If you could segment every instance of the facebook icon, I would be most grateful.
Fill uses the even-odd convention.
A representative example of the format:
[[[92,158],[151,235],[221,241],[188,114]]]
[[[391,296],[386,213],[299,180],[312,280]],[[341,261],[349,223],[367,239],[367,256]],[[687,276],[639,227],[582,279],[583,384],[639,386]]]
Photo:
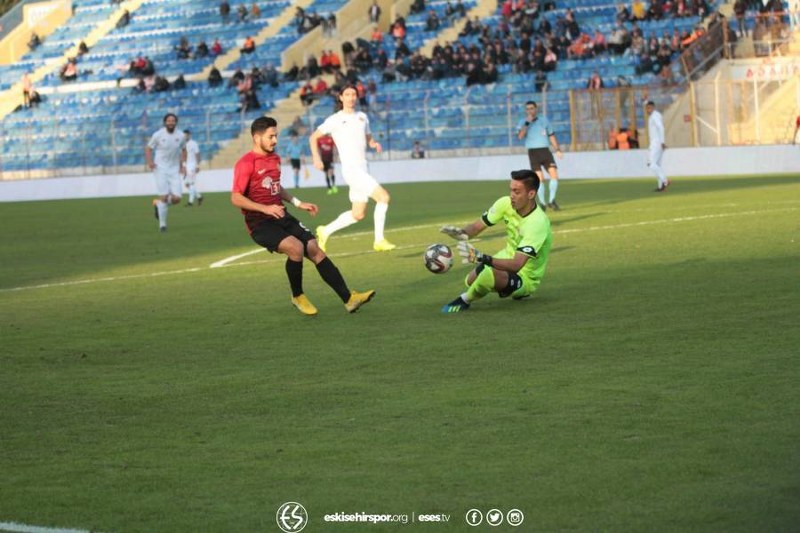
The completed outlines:
[[[481,524],[483,520],[483,514],[480,510],[476,509],[470,509],[466,514],[466,521],[468,525],[473,526],[477,526]]]

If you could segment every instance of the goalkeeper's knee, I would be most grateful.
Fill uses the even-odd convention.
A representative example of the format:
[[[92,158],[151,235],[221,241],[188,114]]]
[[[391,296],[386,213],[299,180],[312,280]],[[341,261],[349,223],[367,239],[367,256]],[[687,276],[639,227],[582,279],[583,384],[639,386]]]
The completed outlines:
[[[476,270],[477,276],[473,282],[469,286],[467,293],[468,297],[472,300],[480,298],[490,293],[494,290],[495,280],[493,269],[482,264]]]
[[[465,276],[464,281],[465,287],[469,288],[475,281],[480,273],[486,268],[486,264],[479,264]]]

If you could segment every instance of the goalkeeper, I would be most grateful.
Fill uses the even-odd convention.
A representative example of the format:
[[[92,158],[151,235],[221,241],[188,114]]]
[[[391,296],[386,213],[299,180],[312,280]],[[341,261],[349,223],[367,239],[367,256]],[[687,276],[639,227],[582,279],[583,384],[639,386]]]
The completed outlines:
[[[537,206],[536,195],[540,181],[536,174],[530,170],[511,171],[510,194],[497,200],[481,218],[463,228],[444,226],[441,231],[460,241],[457,248],[464,264],[473,263],[477,265],[466,277],[467,290],[457,298],[443,307],[441,312],[454,313],[468,309],[473,302],[495,291],[501,298],[510,297],[520,299],[530,296],[540,283],[545,271],[552,242],[552,234],[550,222],[542,208]],[[505,225],[507,239],[505,248],[493,256],[484,254],[475,249],[467,240],[478,235],[487,228],[501,222]]]

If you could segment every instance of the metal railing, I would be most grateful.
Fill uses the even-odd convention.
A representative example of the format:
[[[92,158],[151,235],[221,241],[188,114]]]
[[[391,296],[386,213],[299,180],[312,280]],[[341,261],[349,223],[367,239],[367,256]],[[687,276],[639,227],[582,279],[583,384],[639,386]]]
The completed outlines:
[[[163,113],[144,110],[136,116],[118,116],[110,118],[105,114],[98,114],[91,104],[79,105],[81,111],[70,116],[74,119],[67,122],[54,113],[43,119],[18,120],[12,116],[0,121],[0,178],[5,179],[28,179],[33,178],[146,172],[144,149],[152,134],[162,126]],[[194,139],[200,144],[205,166],[212,150],[227,141],[216,135],[217,130],[224,125],[232,135],[248,122],[244,114],[210,110],[202,114],[181,116],[178,130],[190,129]]]

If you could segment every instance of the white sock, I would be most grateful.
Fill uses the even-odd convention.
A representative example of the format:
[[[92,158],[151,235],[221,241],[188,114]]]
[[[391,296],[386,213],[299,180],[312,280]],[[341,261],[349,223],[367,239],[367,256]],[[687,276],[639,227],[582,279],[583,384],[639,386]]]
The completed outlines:
[[[189,202],[190,204],[194,203],[195,199],[196,199],[197,195],[196,187],[192,184],[189,188]]]
[[[386,216],[388,209],[388,203],[376,203],[374,211],[374,237],[375,243],[384,240],[384,231]]]
[[[550,182],[549,190],[550,194],[550,203],[551,203],[555,202],[556,194],[558,187],[558,180],[556,179],[551,179]]]
[[[353,216],[351,211],[347,211],[342,213],[333,221],[325,226],[325,230],[329,235],[339,230],[347,227],[357,222],[357,221]]]
[[[157,203],[158,216],[159,220],[159,227],[166,227],[167,223],[168,204],[160,199]]]

